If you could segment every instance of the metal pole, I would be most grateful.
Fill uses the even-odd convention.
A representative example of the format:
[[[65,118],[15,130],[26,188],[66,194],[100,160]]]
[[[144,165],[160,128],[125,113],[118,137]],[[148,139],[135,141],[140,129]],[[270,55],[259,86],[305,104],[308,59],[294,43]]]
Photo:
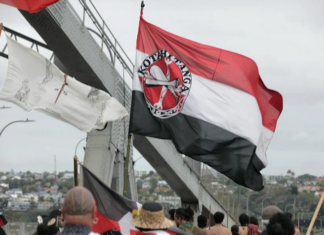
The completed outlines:
[[[247,209],[246,215],[247,214],[248,216],[249,212],[249,198],[252,194],[253,195],[257,193],[249,193],[247,197],[246,207]]]
[[[82,0],[84,1],[84,5],[83,14],[82,26],[84,26],[85,22],[85,18],[86,4],[86,0]]]
[[[1,38],[1,33],[3,28],[3,24],[1,22],[0,25],[0,36]]]
[[[262,208],[261,213],[262,215],[263,208],[263,204],[266,199],[271,199],[273,197],[267,197],[263,199],[262,204]]]
[[[292,205],[294,204],[289,204],[285,206],[285,212],[287,212],[287,207]]]
[[[298,217],[297,220],[298,218],[297,224],[299,230],[300,227],[300,212],[298,212]]]
[[[26,119],[27,120],[22,120],[14,121],[8,124],[4,127],[0,133],[0,137],[1,136],[4,130],[9,126],[15,123],[22,122],[36,122],[34,120],[30,120]]]
[[[127,151],[126,155],[126,159],[124,165],[124,185],[123,196],[126,196],[127,192],[127,185],[129,180],[128,177],[128,167],[130,155],[131,141],[132,136],[131,133],[128,137]]]
[[[75,156],[77,156],[77,149],[79,145],[83,140],[87,139],[88,138],[84,138],[80,140],[77,144],[75,148]]]
[[[78,162],[77,156],[74,156],[74,160],[73,158],[74,164],[74,180],[75,186],[78,186],[78,169],[77,160]]]

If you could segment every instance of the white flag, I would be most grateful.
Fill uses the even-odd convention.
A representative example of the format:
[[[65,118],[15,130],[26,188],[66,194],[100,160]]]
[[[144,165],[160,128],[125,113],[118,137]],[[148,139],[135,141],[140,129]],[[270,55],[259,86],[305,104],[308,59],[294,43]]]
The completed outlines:
[[[92,129],[103,129],[107,122],[117,120],[128,116],[127,110],[115,99],[105,92],[84,84],[65,74],[61,71],[51,62],[35,51],[20,44],[7,36],[9,55],[9,62],[6,82],[0,94],[0,99],[14,103],[27,111],[34,110],[43,112],[55,118],[68,123],[83,131],[89,132]]]

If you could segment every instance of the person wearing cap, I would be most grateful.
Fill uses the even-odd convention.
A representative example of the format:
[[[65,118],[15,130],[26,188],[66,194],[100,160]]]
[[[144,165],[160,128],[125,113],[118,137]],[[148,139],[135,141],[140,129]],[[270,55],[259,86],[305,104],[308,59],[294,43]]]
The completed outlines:
[[[271,205],[264,208],[261,214],[262,220],[263,225],[267,228],[267,227],[272,216],[278,213],[284,213],[278,207],[274,205]],[[260,234],[263,235],[268,235],[267,231],[266,229]]]
[[[96,207],[94,198],[90,191],[83,187],[78,186],[71,189],[67,192],[61,212],[63,216],[64,224],[64,229],[61,235],[96,235],[91,230],[92,226],[98,222],[96,215],[97,208]]]
[[[163,208],[159,203],[149,202],[144,204],[143,205],[139,212],[139,214],[134,217],[131,222],[132,225],[141,231],[145,231],[146,232],[152,230],[165,230],[176,233],[177,234],[182,235],[186,234],[181,231],[181,230],[174,226],[174,222],[165,217]]]

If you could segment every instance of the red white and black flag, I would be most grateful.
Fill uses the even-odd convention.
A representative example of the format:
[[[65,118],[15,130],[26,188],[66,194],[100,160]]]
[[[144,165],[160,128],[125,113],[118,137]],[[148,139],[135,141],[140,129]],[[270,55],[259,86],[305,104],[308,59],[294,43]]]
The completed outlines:
[[[262,176],[259,171],[267,165],[266,151],[275,130],[277,121],[282,110],[283,105],[282,96],[277,92],[267,89],[261,79],[255,62],[249,58],[232,52],[194,42],[163,30],[145,21],[141,15],[137,40],[136,60],[133,83],[133,94],[130,132],[141,135],[172,140],[178,152],[205,163],[225,175],[239,184],[255,190],[261,190],[263,186]]]

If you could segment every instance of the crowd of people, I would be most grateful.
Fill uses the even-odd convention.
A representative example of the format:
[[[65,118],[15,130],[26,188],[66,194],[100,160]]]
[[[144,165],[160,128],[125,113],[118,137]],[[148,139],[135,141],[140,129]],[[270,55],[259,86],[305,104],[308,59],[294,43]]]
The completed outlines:
[[[190,207],[184,208],[170,209],[168,218],[165,217],[163,207],[157,203],[152,202],[144,204],[137,215],[133,216],[131,224],[141,232],[157,231],[161,230],[181,235],[281,235],[300,235],[298,228],[294,226],[291,213],[283,213],[278,207],[271,205],[265,208],[262,212],[262,222],[266,229],[260,231],[257,217],[250,217],[244,213],[239,216],[239,225],[233,225],[230,229],[225,227],[223,224],[225,216],[224,213],[218,211],[213,215],[214,225],[210,227],[210,222],[205,215],[199,215],[194,222],[194,212]],[[38,223],[37,230],[33,235],[54,235],[58,234],[65,235],[97,235],[92,232],[92,226],[98,222],[96,215],[96,206],[95,201],[90,191],[82,187],[78,186],[69,190],[65,197],[63,208],[52,211],[49,216],[37,216]],[[116,235],[121,233],[116,230],[110,231],[104,234]],[[0,233],[5,234],[3,230]]]

